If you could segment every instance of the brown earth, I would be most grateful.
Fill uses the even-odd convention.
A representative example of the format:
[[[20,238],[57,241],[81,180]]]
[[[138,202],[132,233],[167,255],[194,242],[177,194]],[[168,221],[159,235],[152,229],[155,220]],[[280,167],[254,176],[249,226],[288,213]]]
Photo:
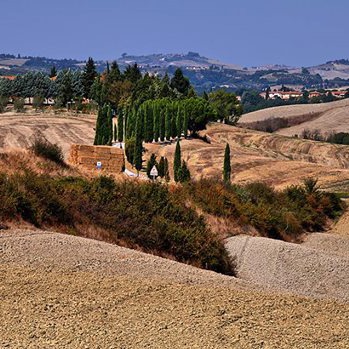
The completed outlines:
[[[210,139],[210,145],[198,139],[181,141],[182,156],[188,163],[194,178],[207,177],[214,177],[221,178],[224,151],[226,143],[230,143],[232,164],[233,179],[234,183],[244,183],[252,181],[263,181],[280,188],[292,184],[298,184],[304,179],[311,176],[316,177],[323,188],[331,188],[335,190],[347,190],[349,175],[349,147],[291,138],[238,128],[222,124],[214,123],[201,133]],[[175,144],[165,145],[150,144],[146,145],[147,151],[146,158],[153,152],[159,156],[167,156],[171,162],[174,156]]]
[[[345,191],[349,189],[349,173],[347,169],[349,165],[349,152],[347,147],[290,138],[242,129],[216,123],[209,126],[202,134],[206,134],[211,140],[211,145],[198,139],[182,140],[181,144],[183,157],[187,162],[194,178],[198,178],[202,176],[221,177],[224,149],[226,142],[230,143],[232,156],[233,180],[237,183],[245,183],[251,181],[261,180],[280,188],[286,185],[299,183],[305,178],[311,176],[319,178],[320,183],[323,187],[340,191]],[[43,114],[28,113],[13,115],[4,114],[0,118],[0,153],[18,147],[22,148],[29,147],[36,133],[42,134],[52,142],[61,145],[67,159],[69,154],[70,147],[72,143],[87,144],[92,144],[94,136],[95,117],[88,115],[68,115],[62,116],[47,113]],[[165,155],[172,162],[175,147],[174,143],[170,145],[160,144],[146,144],[147,151],[143,158],[147,159],[153,151],[158,155]]]
[[[265,109],[250,113],[245,114],[240,118],[239,123],[246,124],[264,120],[271,118],[286,118],[291,119],[303,117],[306,121],[298,125],[282,129],[276,132],[276,133],[288,136],[300,135],[304,129],[317,130],[324,134],[334,132],[349,132],[349,125],[348,121],[349,113],[349,99],[342,100],[328,103],[301,105],[295,105],[270,108]]]
[[[21,114],[6,113],[0,116],[0,149],[26,148],[30,147],[36,135],[43,136],[48,139],[51,143],[55,143],[61,146],[67,159],[71,144],[75,143],[84,144],[93,144],[94,136],[95,116],[87,115],[70,115],[47,113],[35,113],[29,110],[27,113]]]
[[[269,348],[349,348],[349,304],[332,300],[306,298],[290,294],[258,291],[256,286],[239,280],[104,243],[86,239],[46,232],[17,230],[0,233],[0,307],[1,313],[0,348]]]

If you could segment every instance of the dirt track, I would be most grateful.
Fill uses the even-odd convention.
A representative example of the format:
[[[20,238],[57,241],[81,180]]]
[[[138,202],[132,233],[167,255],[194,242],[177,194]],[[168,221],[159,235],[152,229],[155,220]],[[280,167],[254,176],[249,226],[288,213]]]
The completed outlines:
[[[0,348],[269,348],[349,348],[349,305],[327,300],[317,300],[288,295],[261,293],[234,279],[103,243],[64,235],[23,231],[0,233],[0,288],[2,324],[0,331]]]

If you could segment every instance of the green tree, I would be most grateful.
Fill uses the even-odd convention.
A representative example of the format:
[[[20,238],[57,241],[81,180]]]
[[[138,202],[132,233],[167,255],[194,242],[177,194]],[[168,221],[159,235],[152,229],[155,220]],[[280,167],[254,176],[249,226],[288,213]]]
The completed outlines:
[[[8,102],[8,97],[6,96],[0,96],[0,113],[1,113],[5,112]]]
[[[158,166],[159,168],[157,161],[156,162],[156,157],[154,153],[153,152],[150,158],[147,163],[147,168],[146,170],[148,178],[153,179],[150,174],[151,171],[154,166],[158,169],[158,173],[159,171]]]
[[[242,113],[242,107],[235,94],[233,93],[227,92],[223,90],[219,90],[210,93],[208,97],[209,102],[212,107],[216,113],[218,118],[225,121],[227,123],[232,124],[236,124],[240,117]]]
[[[176,124],[177,138],[179,139],[181,136],[182,132],[183,120],[180,106],[179,105],[177,112],[176,120]]]
[[[173,166],[174,174],[174,179],[177,183],[178,182],[180,181],[181,163],[181,152],[180,143],[178,139],[177,141],[174,158],[174,168]]]
[[[118,139],[117,125],[118,124],[114,123],[114,138],[113,138],[116,143]]]
[[[182,164],[179,173],[179,181],[183,183],[186,182],[190,181],[191,177],[190,172],[185,161],[183,159]]]
[[[162,155],[161,157],[157,167],[158,171],[159,177],[163,178],[165,175],[165,159]]]
[[[117,120],[118,124],[118,133],[117,131],[118,137],[118,141],[121,142],[125,139],[123,139],[124,133],[124,118],[123,114],[124,112],[122,108],[120,108],[119,111]]]
[[[153,124],[154,130],[153,128],[153,133],[155,142],[158,142],[159,138],[160,122],[160,115],[158,101],[154,101],[153,104],[153,120],[154,120]]]
[[[51,68],[49,77],[52,78],[56,77],[57,75],[57,70],[55,66],[52,66]]]
[[[169,182],[170,180],[169,167],[168,160],[169,159],[165,158],[164,165],[164,176],[166,181]]]
[[[139,174],[139,172],[142,168],[142,154],[143,150],[142,141],[142,118],[137,118],[136,123],[136,135],[135,140],[134,159],[134,165],[136,169],[138,174]]]
[[[134,157],[136,144],[136,140],[135,137],[131,137],[131,138],[126,139],[125,144],[125,152],[127,160],[133,167],[134,164]]]
[[[91,88],[95,80],[98,75],[96,69],[96,67],[94,61],[90,56],[84,68],[83,79],[84,93],[84,97],[89,98],[91,98]]]
[[[184,107],[183,113],[184,111],[183,125],[183,129],[184,137],[187,138],[188,133],[189,121],[189,117],[188,112]]]
[[[231,166],[230,151],[230,147],[228,143],[226,145],[224,157],[223,172],[223,178],[224,182],[229,183],[230,183],[231,177]]]
[[[171,80],[171,88],[175,89],[177,91],[187,97],[190,86],[190,83],[188,79],[189,78],[184,77],[182,70],[179,68],[175,71],[174,75]]]
[[[169,104],[166,105],[165,118],[165,132],[166,140],[169,141],[171,137],[171,116]]]

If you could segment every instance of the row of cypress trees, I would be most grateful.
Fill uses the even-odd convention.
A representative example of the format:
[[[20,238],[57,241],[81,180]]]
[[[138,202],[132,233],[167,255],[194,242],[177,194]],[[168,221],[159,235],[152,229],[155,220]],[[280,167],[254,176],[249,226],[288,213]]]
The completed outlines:
[[[113,114],[110,105],[106,104],[101,108],[99,108],[96,124],[96,130],[95,134],[94,145],[111,145],[113,140]]]

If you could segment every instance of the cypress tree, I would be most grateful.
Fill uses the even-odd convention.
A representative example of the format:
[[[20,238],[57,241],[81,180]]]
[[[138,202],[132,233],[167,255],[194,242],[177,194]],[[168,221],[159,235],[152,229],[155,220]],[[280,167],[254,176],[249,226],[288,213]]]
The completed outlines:
[[[155,101],[153,103],[153,118],[154,122],[153,135],[155,142],[158,142],[159,138],[159,126],[160,128],[159,121],[160,123],[159,116],[159,112],[158,103],[159,102]]]
[[[180,172],[180,176],[179,181],[182,182],[186,182],[190,181],[191,177],[190,172],[185,161],[183,160]]]
[[[106,110],[106,128],[105,132],[106,134],[106,138],[107,142],[103,145],[110,145],[112,144],[113,136],[113,115],[112,110],[110,105],[108,103]]]
[[[142,142],[142,119],[140,118],[138,118],[136,122],[136,131],[134,155],[134,165],[138,173],[142,168],[142,153],[143,149]]]
[[[91,88],[93,84],[95,79],[98,75],[96,69],[95,63],[91,57],[89,57],[89,58],[84,69],[83,77],[84,93],[84,97],[89,98],[90,98],[90,96]]]
[[[118,138],[117,130],[117,126],[115,122],[114,125],[114,137],[113,138],[114,142],[117,142]]]
[[[147,102],[143,104],[144,112],[144,117],[145,137],[145,141],[148,142],[152,142],[153,140],[153,119],[152,110],[149,103]]]
[[[163,142],[165,138],[165,113],[164,108],[161,108],[160,111],[160,117],[159,115],[160,120],[159,125],[160,123],[159,131],[160,137],[160,141]]]
[[[99,108],[98,113],[97,119],[96,122],[95,134],[94,145],[98,145],[100,144],[101,132],[102,122],[103,124],[102,108]]]
[[[169,166],[167,158],[165,158],[164,165],[164,176],[166,181],[169,182],[170,180],[169,170]]]
[[[147,163],[147,170],[146,168],[148,178],[152,179],[151,174],[150,176],[151,169],[152,171],[153,166],[156,166],[158,170],[159,173],[159,167],[157,163],[155,154],[153,153]]]
[[[180,106],[178,106],[178,109],[176,119],[176,128],[177,138],[179,139],[181,137],[182,131],[182,126],[183,124],[182,119]]]
[[[230,183],[231,176],[231,172],[230,147],[228,143],[226,145],[224,157],[223,172],[223,178],[224,182],[229,183]]]
[[[163,178],[165,175],[165,158],[162,156],[160,159],[158,166],[157,165],[159,177]]]
[[[113,138],[112,117],[112,113],[111,109],[109,105],[105,105],[101,108],[99,108],[98,115],[96,123],[96,130],[95,134],[94,145],[111,145],[112,140]]]
[[[189,117],[188,113],[187,108],[184,107],[183,110],[184,115],[183,122],[183,129],[184,137],[187,138],[188,133]]]
[[[174,158],[174,168],[173,166],[174,174],[174,180],[177,182],[179,182],[180,178],[181,166],[181,150],[179,140],[177,140],[177,141]]]
[[[167,103],[166,107],[165,122],[165,132],[166,140],[169,141],[171,137],[171,117],[169,105]]]
[[[178,103],[172,103],[171,108],[171,137],[174,138],[177,136],[176,120],[178,105]]]
[[[117,138],[119,142],[121,142],[123,141],[124,127],[124,118],[123,113],[124,115],[124,110],[120,108],[119,111],[117,122],[118,122],[118,130],[117,134],[118,138]]]

